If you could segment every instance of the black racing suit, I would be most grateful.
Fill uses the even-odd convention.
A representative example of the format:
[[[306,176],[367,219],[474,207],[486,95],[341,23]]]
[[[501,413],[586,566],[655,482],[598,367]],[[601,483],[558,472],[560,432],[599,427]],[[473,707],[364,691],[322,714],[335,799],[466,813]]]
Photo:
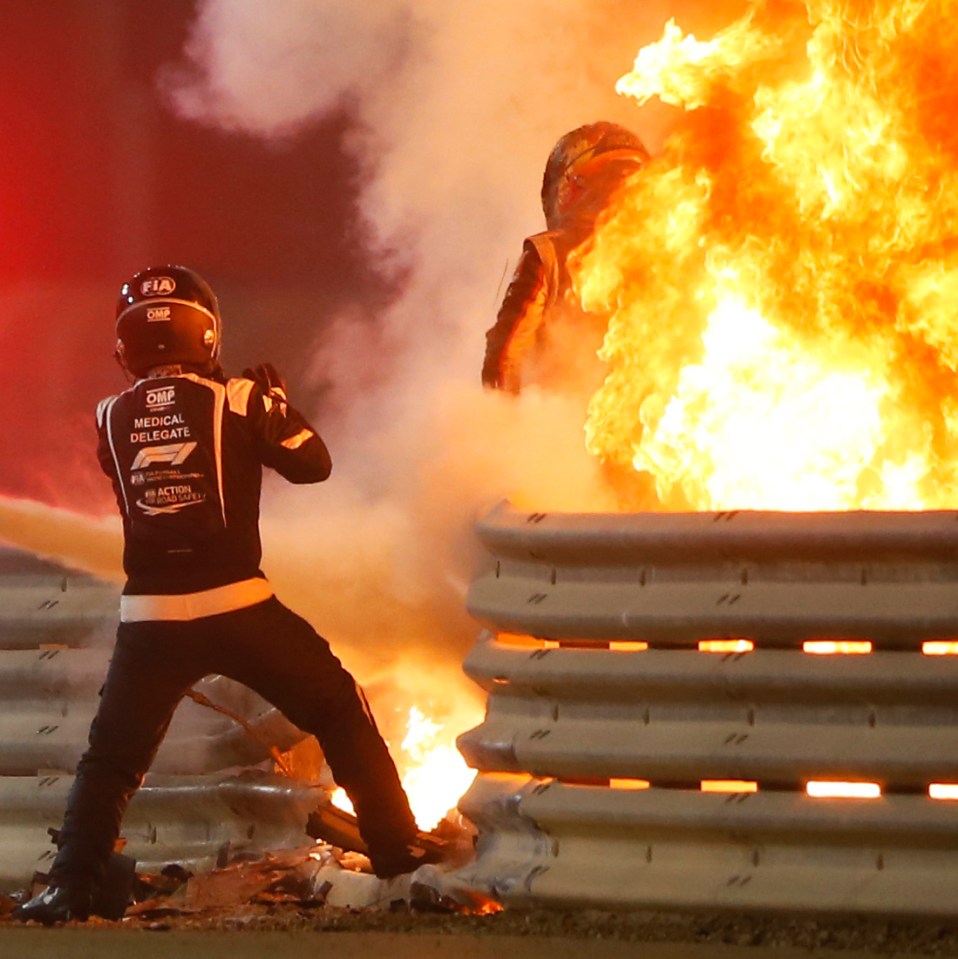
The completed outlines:
[[[261,556],[258,521],[262,465],[270,466],[294,484],[323,481],[332,465],[324,442],[276,388],[268,392],[248,378],[221,379],[190,373],[141,380],[125,392],[102,402],[97,411],[100,463],[112,481],[123,520],[125,583],[115,648],[86,750],[80,761],[59,838],[60,848],[49,877],[52,885],[97,883],[102,877],[127,804],[147,772],[181,697],[196,681],[209,674],[225,675],[257,691],[321,744],[334,777],[352,799],[374,867],[400,855],[417,830],[395,768],[358,685],[311,626],[277,600],[259,568]]]

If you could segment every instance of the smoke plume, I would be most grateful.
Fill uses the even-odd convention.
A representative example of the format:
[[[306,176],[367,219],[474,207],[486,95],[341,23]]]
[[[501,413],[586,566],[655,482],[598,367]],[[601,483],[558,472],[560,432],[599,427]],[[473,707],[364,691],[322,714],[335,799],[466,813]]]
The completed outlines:
[[[330,113],[347,111],[353,122],[344,148],[354,160],[363,184],[359,207],[370,249],[363,251],[399,289],[393,304],[372,326],[349,315],[316,318],[315,381],[331,381],[333,400],[310,412],[334,453],[334,475],[320,492],[268,484],[264,505],[265,568],[281,596],[325,631],[368,687],[408,685],[411,698],[443,708],[462,698],[459,663],[476,630],[464,612],[465,589],[482,558],[470,528],[479,510],[505,496],[536,509],[600,510],[609,506],[594,464],[584,452],[581,411],[561,396],[530,390],[518,398],[490,393],[478,385],[485,338],[523,237],[543,228],[539,189],[544,160],[559,134],[597,118],[618,121],[636,130],[655,151],[663,138],[669,115],[654,105],[641,111],[614,94],[615,79],[630,68],[638,47],[658,36],[670,15],[695,24],[695,4],[656,0],[639,5],[621,0],[489,0],[460,4],[439,0],[382,0],[374,4],[345,4],[330,0],[202,0],[181,61],[159,77],[163,95],[184,119],[246,135],[287,140]],[[432,670],[457,678],[450,684],[425,673]],[[451,702],[437,701],[444,688]]]
[[[83,570],[110,582],[121,582],[123,576],[121,564],[122,535],[118,518],[105,519],[90,517],[78,512],[53,507],[30,500],[0,497],[0,533],[3,539],[41,557],[55,559],[69,567]]]

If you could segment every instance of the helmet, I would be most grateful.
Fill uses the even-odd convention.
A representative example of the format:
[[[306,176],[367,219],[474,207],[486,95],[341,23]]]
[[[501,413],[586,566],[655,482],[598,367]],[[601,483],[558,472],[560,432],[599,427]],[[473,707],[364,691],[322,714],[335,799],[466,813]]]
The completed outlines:
[[[142,376],[153,367],[172,364],[190,364],[211,371],[216,365],[221,347],[221,320],[216,297],[207,282],[195,272],[183,266],[165,265],[146,269],[137,273],[121,287],[116,309],[116,356],[121,365],[135,376]]]
[[[608,162],[594,163],[597,157],[603,156],[606,162],[612,154],[629,161],[627,167],[630,172],[647,161],[650,155],[639,137],[621,125],[606,121],[598,121],[577,128],[565,134],[556,142],[547,161],[542,184],[541,199],[549,229],[556,229],[579,203],[583,193],[582,182],[593,176],[600,166],[608,167]]]

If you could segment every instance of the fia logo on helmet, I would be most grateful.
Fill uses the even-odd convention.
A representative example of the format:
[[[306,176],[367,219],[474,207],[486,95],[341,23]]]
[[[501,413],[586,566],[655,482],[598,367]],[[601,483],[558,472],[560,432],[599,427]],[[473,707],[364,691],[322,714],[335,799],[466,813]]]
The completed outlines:
[[[171,277],[163,276],[155,276],[144,279],[140,285],[140,291],[143,296],[154,296],[167,295],[173,292],[176,287],[175,281]]]

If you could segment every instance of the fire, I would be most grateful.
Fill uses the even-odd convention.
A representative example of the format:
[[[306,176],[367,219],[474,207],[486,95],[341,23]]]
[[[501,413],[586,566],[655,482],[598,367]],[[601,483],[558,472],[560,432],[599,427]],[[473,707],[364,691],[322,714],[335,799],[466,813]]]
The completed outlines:
[[[444,725],[429,719],[418,707],[414,706],[409,710],[405,735],[396,758],[403,785],[419,828],[427,830],[434,828],[457,804],[459,799],[469,787],[475,774],[466,764],[454,743],[454,734],[446,735]],[[354,812],[351,803],[343,790],[337,787],[332,796],[333,804],[348,812]]]
[[[456,804],[469,787],[475,774],[466,764],[454,743],[442,740],[443,726],[427,718],[416,706],[410,708],[407,734],[400,747],[402,754],[411,760],[401,778],[418,824],[427,830],[437,825]]]
[[[868,799],[881,797],[882,793],[880,784],[871,782],[835,781],[822,780],[806,782],[806,794],[813,798],[861,798]]]
[[[872,652],[873,646],[870,641],[845,641],[823,640],[811,640],[803,642],[803,652],[818,655],[833,655],[837,654],[848,655],[866,655]]]
[[[725,639],[723,640],[702,640],[698,642],[697,647],[700,652],[719,653],[740,653],[749,652],[754,649],[754,643],[746,639]]]
[[[722,793],[753,793],[758,791],[758,785],[755,781],[747,780],[701,780],[700,785],[701,792]]]
[[[922,651],[924,655],[937,656],[958,655],[958,642],[950,641],[933,640],[922,643]]]
[[[608,319],[601,353],[608,375],[587,406],[586,445],[618,477],[648,477],[661,508],[708,510],[739,508],[806,510],[955,508],[958,476],[958,139],[949,121],[958,98],[958,67],[953,65],[955,8],[923,0],[806,0],[802,3],[768,4],[753,0],[746,15],[708,41],[699,40],[670,21],[661,40],[643,49],[616,89],[641,104],[654,97],[685,111],[661,155],[621,187],[600,219],[594,234],[570,259],[573,284],[584,309]]]

